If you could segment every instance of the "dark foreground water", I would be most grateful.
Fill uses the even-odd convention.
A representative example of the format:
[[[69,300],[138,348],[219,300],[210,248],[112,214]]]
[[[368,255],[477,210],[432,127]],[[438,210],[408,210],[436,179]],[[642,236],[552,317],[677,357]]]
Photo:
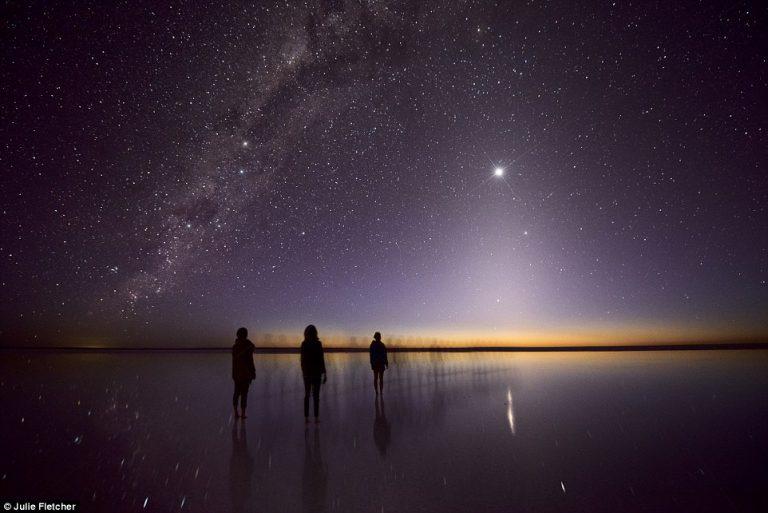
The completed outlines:
[[[695,352],[504,354],[393,354],[383,401],[375,401],[365,354],[328,354],[329,380],[322,392],[321,425],[304,425],[298,355],[256,356],[257,378],[250,392],[249,419],[238,423],[231,418],[230,360],[227,354],[198,353],[62,354],[3,353],[0,362],[0,498],[78,500],[83,511],[273,511],[406,512],[413,511],[496,512],[759,511],[768,511],[768,353],[761,351]]]

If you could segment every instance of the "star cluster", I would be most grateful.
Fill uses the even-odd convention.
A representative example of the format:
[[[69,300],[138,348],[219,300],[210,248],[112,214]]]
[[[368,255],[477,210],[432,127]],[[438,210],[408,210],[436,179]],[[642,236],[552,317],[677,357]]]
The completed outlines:
[[[3,19],[0,88],[2,96],[2,241],[0,245],[3,341],[186,344],[227,338],[238,324],[266,333],[293,330],[311,322],[346,334],[379,330],[401,334],[565,332],[594,328],[696,336],[738,337],[764,334],[768,291],[767,65],[764,51],[767,13],[762,4],[594,2],[587,7],[565,2],[266,2],[218,4],[136,2],[15,5]]]

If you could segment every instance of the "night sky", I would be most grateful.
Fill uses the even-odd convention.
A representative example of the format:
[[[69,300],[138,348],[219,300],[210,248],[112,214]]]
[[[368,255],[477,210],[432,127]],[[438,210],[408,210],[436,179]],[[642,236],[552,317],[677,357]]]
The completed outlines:
[[[372,2],[180,2],[12,2],[3,8],[0,51],[1,335],[2,344],[227,345],[241,324],[265,343],[299,343],[304,324],[315,323],[323,339],[367,341],[375,329],[387,340],[479,343],[648,341],[759,338],[768,333],[768,175],[768,40],[768,8],[764,2]]]

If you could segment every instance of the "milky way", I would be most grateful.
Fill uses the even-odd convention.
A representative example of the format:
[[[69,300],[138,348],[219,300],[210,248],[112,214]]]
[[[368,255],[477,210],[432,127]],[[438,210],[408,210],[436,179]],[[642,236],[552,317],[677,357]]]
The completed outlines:
[[[3,342],[213,344],[243,324],[260,333],[289,333],[312,321],[328,331],[366,338],[374,329],[401,336],[517,339],[600,336],[639,339],[753,338],[768,331],[762,315],[768,305],[768,255],[766,97],[766,7],[754,2],[658,5],[491,2],[327,2],[220,5],[130,3],[105,6],[66,4],[12,8],[3,23],[2,92],[2,332]]]

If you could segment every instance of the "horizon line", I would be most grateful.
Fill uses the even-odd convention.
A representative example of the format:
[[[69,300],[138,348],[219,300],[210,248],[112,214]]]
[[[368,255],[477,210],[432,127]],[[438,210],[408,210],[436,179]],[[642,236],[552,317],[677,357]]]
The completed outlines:
[[[566,345],[498,346],[390,346],[387,351],[394,352],[560,352],[614,352],[637,351],[665,351],[718,350],[751,350],[768,349],[768,342],[718,342],[712,343],[621,344],[617,345]],[[0,351],[81,352],[230,352],[232,346],[171,347],[125,346],[106,347],[84,346],[6,346],[0,345]],[[299,354],[300,347],[284,346],[256,346],[255,352],[265,354]],[[368,347],[356,346],[331,346],[323,348],[326,353],[360,353],[369,351]]]

